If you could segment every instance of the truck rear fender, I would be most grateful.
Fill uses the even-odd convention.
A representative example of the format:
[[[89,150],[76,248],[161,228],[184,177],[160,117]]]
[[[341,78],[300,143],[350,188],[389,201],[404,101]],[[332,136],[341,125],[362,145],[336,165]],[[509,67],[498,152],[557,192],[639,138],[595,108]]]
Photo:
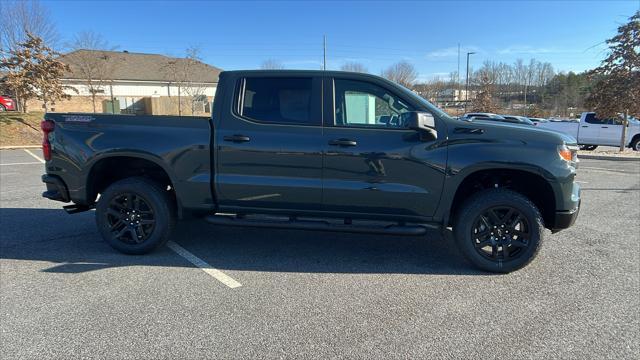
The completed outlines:
[[[142,176],[150,179],[167,188],[171,193],[177,207],[178,215],[182,215],[182,206],[180,202],[180,186],[171,170],[171,168],[164,163],[161,158],[153,154],[139,151],[123,151],[119,152],[111,152],[99,155],[92,159],[89,166],[90,170],[85,180],[86,187],[87,201],[90,204],[95,202],[97,195],[106,189],[108,186],[116,181],[133,176]]]

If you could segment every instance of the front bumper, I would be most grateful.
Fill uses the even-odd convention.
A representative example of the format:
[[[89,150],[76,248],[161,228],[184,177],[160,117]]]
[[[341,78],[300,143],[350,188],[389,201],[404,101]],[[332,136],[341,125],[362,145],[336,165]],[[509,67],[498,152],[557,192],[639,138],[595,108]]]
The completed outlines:
[[[571,210],[566,210],[556,211],[553,228],[551,229],[554,233],[567,228],[571,227],[575,222],[578,216],[580,208],[581,202],[581,190],[579,185],[574,182],[572,188],[571,192],[570,197],[566,203],[573,205]]]
[[[69,202],[70,198],[68,189],[64,181],[57,176],[53,175],[46,174],[42,176],[42,180],[46,185],[47,191],[43,192],[42,196],[51,200],[59,201],[64,202]]]

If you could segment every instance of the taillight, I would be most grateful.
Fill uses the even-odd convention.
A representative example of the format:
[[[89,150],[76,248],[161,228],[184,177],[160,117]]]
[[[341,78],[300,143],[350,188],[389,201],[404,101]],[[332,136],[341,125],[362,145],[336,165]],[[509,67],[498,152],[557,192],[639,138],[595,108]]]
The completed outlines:
[[[48,161],[51,159],[51,144],[49,140],[49,134],[53,132],[55,128],[55,122],[48,120],[43,120],[41,123],[41,128],[43,132],[43,138],[42,147],[44,159]]]

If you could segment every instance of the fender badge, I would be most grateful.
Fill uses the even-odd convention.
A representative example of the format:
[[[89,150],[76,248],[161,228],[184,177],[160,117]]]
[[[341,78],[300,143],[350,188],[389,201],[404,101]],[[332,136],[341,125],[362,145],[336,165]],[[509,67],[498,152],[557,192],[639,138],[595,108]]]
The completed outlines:
[[[91,116],[81,115],[65,115],[64,118],[66,122],[90,122],[94,120],[95,120],[95,118]]]

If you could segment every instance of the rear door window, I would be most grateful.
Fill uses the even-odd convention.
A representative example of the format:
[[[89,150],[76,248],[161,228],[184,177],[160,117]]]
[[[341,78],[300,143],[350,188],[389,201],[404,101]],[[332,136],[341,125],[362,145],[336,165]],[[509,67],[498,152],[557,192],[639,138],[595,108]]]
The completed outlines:
[[[586,122],[592,124],[603,124],[603,120],[597,118],[595,114],[593,113],[588,113],[587,115],[586,113],[585,120]]]
[[[258,122],[303,125],[321,125],[321,118],[313,115],[312,106],[312,78],[263,77],[249,78],[244,78],[244,83],[240,90],[239,115]]]

